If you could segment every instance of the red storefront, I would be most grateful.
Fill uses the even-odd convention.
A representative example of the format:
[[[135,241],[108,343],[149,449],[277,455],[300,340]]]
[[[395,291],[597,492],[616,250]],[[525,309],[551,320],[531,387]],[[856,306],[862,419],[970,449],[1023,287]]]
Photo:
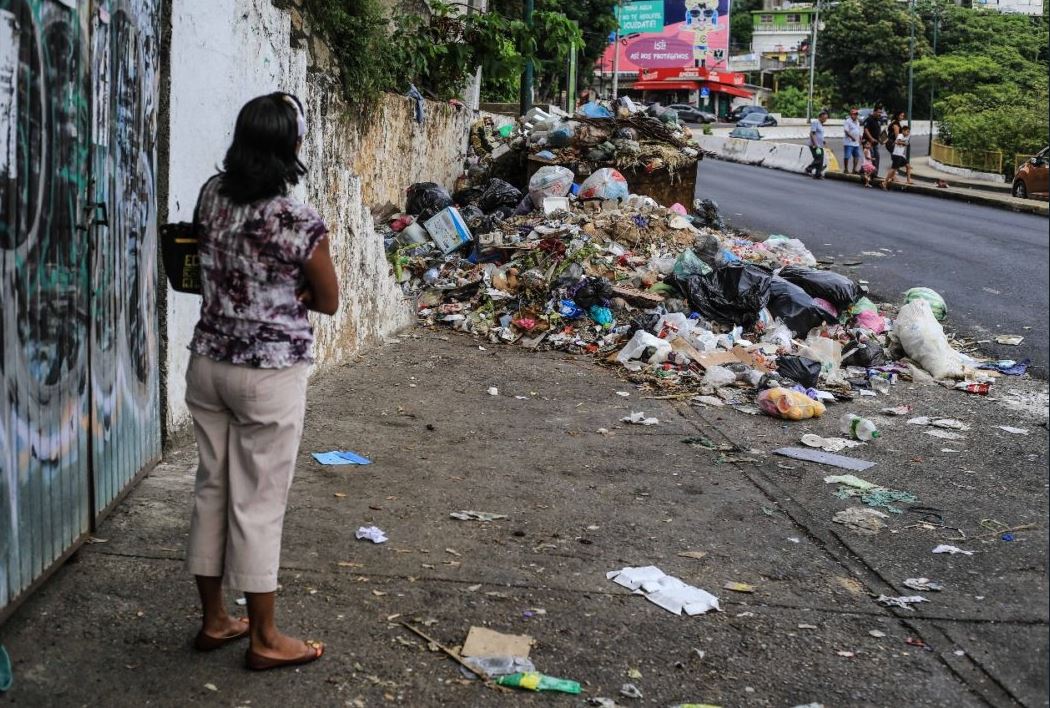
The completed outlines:
[[[737,97],[750,99],[754,96],[753,92],[744,87],[745,74],[739,73],[688,67],[689,68],[659,68],[640,72],[638,80],[633,83],[632,90],[645,92],[645,98],[649,98],[649,94],[656,93],[652,98],[664,103],[677,102],[677,97],[684,92],[690,92],[688,102],[695,104],[702,89],[706,88],[709,92],[711,111],[720,115],[727,111],[733,98]],[[700,101],[701,107],[705,103]]]

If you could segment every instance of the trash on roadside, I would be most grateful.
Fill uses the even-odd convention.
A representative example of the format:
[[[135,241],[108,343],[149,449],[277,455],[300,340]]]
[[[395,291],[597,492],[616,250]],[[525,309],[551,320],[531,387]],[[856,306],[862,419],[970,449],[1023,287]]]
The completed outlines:
[[[711,610],[720,610],[718,598],[703,590],[686,584],[676,577],[667,575],[654,565],[644,567],[628,567],[607,573],[606,578],[645,597],[650,601],[674,614],[685,614],[691,616],[705,613]]]
[[[777,387],[762,391],[756,400],[759,407],[767,415],[795,421],[822,416],[826,411],[825,406],[819,401],[813,399],[803,393],[787,388]]]
[[[536,672],[536,667],[529,658],[514,656],[464,656],[463,660],[467,666],[461,666],[460,670],[464,677],[473,680],[484,674],[490,677],[496,677],[519,673]],[[468,666],[475,670],[473,672]]]
[[[995,342],[1002,345],[1016,346],[1021,344],[1024,339],[1024,336],[1014,335],[997,335],[995,338]]]
[[[880,595],[876,601],[880,604],[886,607],[894,607],[905,610],[914,611],[913,605],[925,602],[930,602],[924,597],[919,595],[894,597],[885,595]]]
[[[1029,430],[1027,429],[1014,427],[1010,426],[1001,425],[997,428],[1011,434],[1022,435],[1029,435]]]
[[[728,581],[723,585],[723,589],[729,590],[734,592],[747,593],[751,593],[755,592],[755,586],[747,583],[732,581]]]
[[[960,440],[965,439],[965,435],[947,430],[937,429],[933,429],[931,430],[925,430],[924,434],[942,439],[951,440]]]
[[[633,699],[641,699],[643,696],[642,692],[632,683],[624,683],[620,690],[620,695]]]
[[[379,544],[386,542],[388,538],[382,530],[375,526],[363,526],[358,528],[355,534],[356,539],[361,540],[368,540],[374,543]]]
[[[965,373],[962,361],[958,353],[949,344],[941,326],[936,320],[927,301],[922,299],[916,299],[902,307],[896,320],[895,333],[905,352],[935,379],[962,378]]]
[[[854,532],[864,535],[875,535],[887,526],[881,519],[889,518],[887,514],[871,508],[852,507],[838,512],[833,517],[833,522],[842,524]]]
[[[841,499],[849,499],[858,496],[862,502],[870,507],[879,507],[887,509],[891,513],[900,514],[904,511],[894,506],[893,503],[915,504],[919,499],[909,492],[882,487],[852,475],[842,475],[824,477],[824,482],[830,484],[836,483],[840,485],[835,495]]]
[[[484,512],[469,510],[450,512],[450,517],[459,520],[471,520],[485,522],[510,518],[504,514]]]
[[[810,433],[804,435],[800,438],[800,442],[808,447],[818,448],[828,452],[837,452],[841,450],[858,446],[864,445],[864,443],[858,440],[851,440],[843,438],[826,438]]]
[[[581,693],[581,685],[576,681],[548,676],[538,672],[525,672],[496,677],[496,683],[501,686],[505,686],[543,692],[559,692],[573,694]]]
[[[498,632],[482,627],[472,626],[469,630],[460,652],[463,657],[490,657],[495,656],[528,658],[531,648],[535,641],[530,635],[511,635]]]
[[[910,414],[912,411],[912,406],[908,405],[900,405],[902,406],[890,407],[886,407],[879,410],[881,414],[893,416],[902,416]]]
[[[654,417],[646,417],[645,412],[632,412],[631,414],[621,419],[621,422],[645,426],[658,425],[660,420]]]
[[[1000,360],[993,362],[988,362],[978,365],[979,369],[999,371],[1000,374],[1011,376],[1021,376],[1025,374],[1031,364],[1031,360],[1027,358],[1019,362],[1014,360]]]
[[[804,448],[787,447],[774,450],[774,454],[794,459],[828,465],[854,471],[863,471],[872,467],[877,463]]]
[[[913,418],[908,420],[906,424],[913,425],[924,425],[951,430],[966,431],[971,430],[970,426],[956,419],[943,418],[933,419],[927,416]]]
[[[872,421],[854,414],[846,413],[840,419],[840,431],[853,439],[868,442],[880,438],[880,432]]]
[[[317,462],[323,465],[344,465],[348,464],[359,465],[366,465],[371,464],[371,460],[351,451],[332,451],[321,453],[312,453],[312,455]]]
[[[943,590],[943,584],[924,577],[917,578],[906,578],[901,584],[910,589],[918,591],[939,591]]]
[[[949,554],[951,555],[962,554],[970,556],[974,554],[974,551],[962,549],[953,545],[940,544],[931,551],[936,554]]]
[[[932,313],[938,321],[944,320],[947,314],[947,310],[945,302],[942,296],[935,291],[931,289],[923,287],[912,288],[905,292],[904,297],[905,304],[921,299],[928,303]]]
[[[497,396],[499,395],[499,391],[498,387],[492,386],[487,389],[487,391],[488,395],[493,396]]]

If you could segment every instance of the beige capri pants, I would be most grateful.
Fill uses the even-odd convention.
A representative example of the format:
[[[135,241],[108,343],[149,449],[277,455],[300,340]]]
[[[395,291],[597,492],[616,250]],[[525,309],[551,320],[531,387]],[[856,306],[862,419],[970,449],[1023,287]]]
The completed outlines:
[[[308,365],[300,364],[281,369],[264,369],[226,363],[193,354],[188,368],[186,402],[193,418],[199,456],[186,566],[193,575],[224,578],[224,585],[246,592],[263,593],[276,591],[283,521],[303,427]]]

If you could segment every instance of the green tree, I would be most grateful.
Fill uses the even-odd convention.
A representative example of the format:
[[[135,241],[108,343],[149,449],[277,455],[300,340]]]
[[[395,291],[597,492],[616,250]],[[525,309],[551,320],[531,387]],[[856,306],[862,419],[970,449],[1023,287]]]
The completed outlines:
[[[889,109],[905,107],[907,98],[907,67],[909,55],[910,16],[908,10],[896,0],[844,0],[829,9],[824,18],[825,26],[818,39],[817,67],[831,74],[835,83],[835,103],[840,104],[870,105],[880,101]],[[922,30],[918,28],[915,46],[915,57],[922,57],[929,53],[929,45]],[[920,97],[916,93],[916,107],[922,107]]]
[[[751,43],[753,34],[753,22],[752,11],[762,9],[762,0],[733,0],[730,5],[730,51],[731,55],[750,52]]]
[[[806,117],[808,92],[792,86],[782,88],[771,96],[768,102],[768,109],[772,112],[780,113],[786,117]]]

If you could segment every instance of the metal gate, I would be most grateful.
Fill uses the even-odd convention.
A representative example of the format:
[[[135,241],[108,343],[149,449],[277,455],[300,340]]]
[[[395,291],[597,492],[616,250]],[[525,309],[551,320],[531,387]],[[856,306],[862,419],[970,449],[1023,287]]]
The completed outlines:
[[[0,0],[0,441],[0,616],[79,544],[139,471],[160,456],[155,187],[158,77],[158,0]]]

